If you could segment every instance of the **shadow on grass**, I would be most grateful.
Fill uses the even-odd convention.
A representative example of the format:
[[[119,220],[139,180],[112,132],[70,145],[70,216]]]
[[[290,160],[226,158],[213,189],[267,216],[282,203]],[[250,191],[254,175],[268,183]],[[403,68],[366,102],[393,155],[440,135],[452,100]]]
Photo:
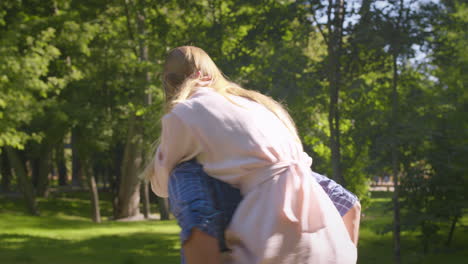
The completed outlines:
[[[90,201],[82,199],[61,197],[53,197],[46,200],[40,200],[38,205],[41,211],[42,215],[54,215],[60,208],[60,213],[65,215],[76,216],[91,218],[92,208]],[[106,216],[112,216],[112,210],[111,203],[107,201],[101,199],[99,203],[100,207],[101,215]]]
[[[24,229],[47,230],[65,230],[70,229],[74,230],[97,227],[99,226],[90,221],[92,220],[74,219],[68,219],[59,217],[41,216],[28,216],[9,214],[1,214],[2,220],[0,223],[0,228],[4,231],[15,231],[20,229],[18,228]]]
[[[37,198],[38,206],[41,216],[51,216],[59,214],[89,218],[91,218],[92,209],[88,193],[81,193],[76,192],[72,193],[62,193],[52,194],[47,198]],[[28,215],[26,203],[22,197],[8,197],[0,194],[0,213],[11,213]],[[109,194],[99,194],[105,198],[101,197],[100,202],[101,215],[106,216],[112,216],[112,205],[110,201]]]
[[[89,239],[74,241],[73,240],[48,238],[37,236],[13,234],[0,234],[0,263],[18,264],[21,263],[48,263],[87,264],[99,263],[126,264],[149,263],[179,263],[179,258],[178,239],[177,235],[160,234],[150,233],[134,233],[123,235],[105,235]]]

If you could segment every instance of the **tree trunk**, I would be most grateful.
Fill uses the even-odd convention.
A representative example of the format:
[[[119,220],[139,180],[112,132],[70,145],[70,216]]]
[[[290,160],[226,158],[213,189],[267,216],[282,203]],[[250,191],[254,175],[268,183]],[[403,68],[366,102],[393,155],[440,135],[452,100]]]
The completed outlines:
[[[345,10],[344,5],[345,5],[344,0],[337,0],[335,1],[329,1],[330,8],[334,8],[334,15],[332,21],[331,14],[331,9],[329,9],[328,16],[328,20],[329,40],[327,44],[328,54],[328,70],[329,92],[329,98],[330,98],[328,118],[329,124],[332,173],[332,178],[342,185],[346,186],[345,180],[342,174],[340,135],[339,95],[339,92],[341,84],[341,63],[342,41],[344,14]]]
[[[393,202],[394,210],[393,236],[394,244],[394,263],[399,264],[401,263],[401,242],[400,238],[401,234],[400,213],[399,192],[399,175],[400,171],[399,150],[399,138],[398,134],[399,128],[399,119],[398,115],[399,107],[399,101],[398,84],[399,80],[398,67],[398,58],[400,51],[400,47],[399,36],[401,28],[400,24],[403,20],[404,0],[399,0],[399,7],[400,7],[397,20],[395,22],[395,28],[396,36],[393,36],[393,42],[391,46],[391,51],[393,68],[392,89],[392,108],[391,125],[390,127],[392,135],[391,145],[392,167],[394,186]]]
[[[143,209],[143,213],[145,218],[148,219],[150,216],[150,210],[149,191],[149,186],[148,181],[143,181],[142,187],[142,191]]]
[[[40,215],[38,210],[34,192],[34,189],[31,181],[28,177],[25,167],[18,154],[16,150],[10,147],[5,147],[6,152],[11,166],[14,170],[17,178],[19,186],[24,196],[29,212],[33,215]]]
[[[110,168],[109,170],[110,164],[108,164],[103,170],[102,181],[103,179],[103,186],[106,190],[106,191],[110,190],[109,177],[110,179]]]
[[[140,7],[137,13],[137,19],[138,31],[140,35],[139,41],[140,53],[140,62],[147,62],[149,59],[148,50],[148,46],[145,40],[146,30],[146,26],[144,9]],[[143,209],[145,218],[149,218],[150,214],[150,206],[149,191],[148,182],[144,180],[143,187],[143,194],[142,192],[143,200]],[[143,73],[145,80],[145,90],[148,90],[148,86],[151,80],[150,76],[150,72],[146,69]],[[151,93],[148,92],[144,98],[148,107],[152,102]],[[142,126],[141,131],[142,135],[144,135],[144,130]]]
[[[394,185],[393,201],[394,213],[393,229],[394,251],[394,262],[398,264],[401,263],[400,240],[400,215],[399,192],[399,174],[400,170],[399,166],[398,149],[398,138],[397,134],[398,128],[398,89],[397,91],[398,79],[397,55],[393,54],[393,73],[392,96],[392,119],[391,123],[392,141],[391,143],[392,169]]]
[[[446,246],[450,246],[451,242],[453,238],[454,231],[457,223],[459,219],[459,216],[455,216],[452,220],[452,221],[449,233],[447,238],[446,245]]]
[[[116,219],[118,218],[118,209],[119,205],[118,200],[122,170],[121,169],[123,162],[123,152],[124,152],[122,144],[119,141],[114,147],[112,152],[114,153],[114,158],[112,164],[112,175],[115,176],[111,178],[112,201],[113,209],[113,218]]]
[[[9,192],[11,188],[11,181],[12,177],[11,170],[10,162],[8,160],[7,154],[5,153],[5,149],[1,155],[1,173],[2,177],[1,182],[1,190],[4,192]]]
[[[140,199],[140,180],[137,175],[137,174],[142,162],[141,151],[141,135],[137,132],[141,131],[138,125],[139,121],[134,114],[129,117],[127,139],[124,151],[124,156],[122,164],[121,183],[120,181],[118,200],[117,219],[130,217],[140,215],[139,205]]]
[[[166,198],[158,197],[158,203],[160,215],[160,219],[163,220],[169,220],[169,208],[168,199]]]
[[[72,130],[71,142],[72,154],[72,185],[75,186],[82,186],[83,173],[82,172],[82,166],[80,162],[80,158],[78,152],[78,147],[77,149],[78,143],[77,132],[74,130]]]
[[[50,161],[50,152],[48,148],[43,146],[42,148],[41,146],[41,153],[40,158],[39,156],[37,160],[38,164],[37,186],[37,195],[41,197],[47,197],[48,195],[49,185]]]
[[[59,186],[63,186],[67,185],[67,171],[65,159],[64,148],[63,141],[61,141],[56,148],[56,163],[58,174],[58,180]]]
[[[97,223],[101,223],[101,219],[99,201],[98,189],[96,183],[95,176],[93,172],[92,166],[91,166],[89,161],[84,163],[86,172],[86,175],[88,187],[91,195],[92,215],[92,220]]]
[[[36,157],[29,159],[29,161],[31,172],[31,181],[33,185],[34,188],[37,188],[39,180],[39,159]],[[27,151],[26,153],[28,153]]]

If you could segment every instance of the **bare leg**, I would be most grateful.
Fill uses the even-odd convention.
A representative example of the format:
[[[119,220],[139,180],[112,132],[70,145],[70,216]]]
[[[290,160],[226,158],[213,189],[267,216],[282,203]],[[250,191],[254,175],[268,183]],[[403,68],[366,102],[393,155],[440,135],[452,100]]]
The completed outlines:
[[[194,228],[191,233],[189,239],[183,244],[183,248],[187,264],[221,264],[221,256],[219,248],[217,239],[203,232],[196,228]]]
[[[360,220],[361,206],[359,202],[355,202],[357,203],[343,216],[343,220],[346,227],[353,243],[357,246],[358,243],[359,231]]]

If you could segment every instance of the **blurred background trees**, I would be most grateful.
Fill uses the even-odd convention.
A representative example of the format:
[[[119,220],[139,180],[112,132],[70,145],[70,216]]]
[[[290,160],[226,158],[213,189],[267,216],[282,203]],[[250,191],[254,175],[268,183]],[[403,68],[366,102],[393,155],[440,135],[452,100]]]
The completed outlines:
[[[161,69],[165,54],[171,48],[182,45],[196,45],[206,50],[229,77],[247,88],[269,94],[286,105],[295,119],[306,150],[314,159],[313,169],[336,180],[358,195],[365,206],[369,196],[369,181],[376,176],[391,176],[394,182],[394,214],[395,260],[399,262],[399,230],[419,230],[424,251],[441,238],[449,245],[466,206],[468,141],[467,41],[468,5],[462,1],[369,0],[357,1],[330,0],[326,1],[167,0],[163,1],[135,0],[108,1],[36,0],[7,0],[0,3],[0,105],[1,191],[5,193],[20,192],[26,200],[30,214],[41,214],[34,197],[46,197],[51,190],[81,188],[90,189],[94,221],[100,222],[99,191],[111,192],[115,219],[139,217],[142,213],[149,218],[149,201],[157,204],[162,218],[167,218],[167,201],[148,195],[148,186],[137,177],[159,134],[159,122],[162,112]],[[440,226],[446,224],[451,226],[449,234],[439,234]]]

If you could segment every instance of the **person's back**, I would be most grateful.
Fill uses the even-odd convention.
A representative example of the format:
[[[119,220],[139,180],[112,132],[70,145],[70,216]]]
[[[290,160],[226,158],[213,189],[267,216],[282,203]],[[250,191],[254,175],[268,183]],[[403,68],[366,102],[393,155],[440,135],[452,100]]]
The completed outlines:
[[[214,63],[204,51],[195,47],[180,47],[170,52],[165,64],[164,80],[166,95],[170,106],[162,121],[161,143],[151,163],[145,171],[151,181],[152,190],[160,196],[167,197],[169,174],[178,163],[195,158],[210,176],[239,187],[243,195],[243,199],[237,208],[227,232],[226,240],[232,250],[231,259],[226,263],[270,263],[274,264],[287,263],[338,263],[343,264],[356,262],[356,249],[347,232],[340,216],[328,197],[315,180],[310,177],[311,158],[303,152],[294,124],[287,112],[274,100],[256,92],[247,90],[226,80]],[[210,76],[212,82],[207,89],[195,86],[198,76]]]
[[[257,169],[261,169],[281,160],[298,160],[305,157],[300,143],[295,140],[292,134],[276,116],[263,106],[247,99],[235,96],[231,96],[229,100],[211,89],[205,87],[199,89],[190,99],[176,106],[172,111],[198,135],[204,148],[208,150],[196,157],[204,166],[204,170],[216,177],[223,177],[224,181],[237,185],[242,184],[240,178],[248,177]],[[310,162],[306,155],[306,162]],[[239,186],[243,192],[243,187]]]
[[[237,209],[227,232],[227,243],[233,249],[231,263],[259,263],[265,261],[272,263],[356,263],[356,250],[348,235],[340,216],[328,197],[315,181],[309,177],[303,177],[305,173],[309,174],[311,160],[302,150],[300,143],[296,141],[293,135],[275,115],[261,105],[246,99],[232,96],[229,100],[209,88],[201,88],[191,98],[175,107],[173,111],[201,143],[200,150],[196,157],[208,174],[221,180],[240,187],[244,198]],[[301,183],[308,191],[292,186]],[[313,226],[313,230],[300,230],[304,226]],[[311,219],[298,219],[295,223],[294,217]],[[290,194],[298,197],[286,197]]]

